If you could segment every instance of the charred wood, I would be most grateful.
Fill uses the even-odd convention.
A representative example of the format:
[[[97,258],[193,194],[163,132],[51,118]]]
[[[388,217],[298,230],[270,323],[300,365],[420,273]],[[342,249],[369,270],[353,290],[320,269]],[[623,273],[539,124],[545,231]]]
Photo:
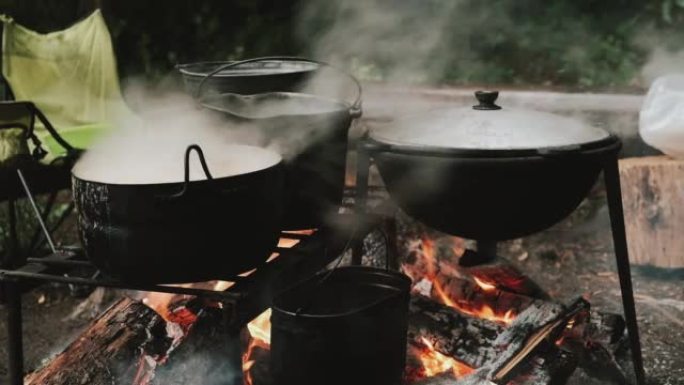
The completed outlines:
[[[566,308],[561,305],[549,302],[537,301],[519,315],[512,324],[501,333],[494,342],[493,346],[499,353],[496,357],[478,370],[479,376],[495,383],[506,383],[521,363],[539,346],[544,342],[553,344],[570,321],[579,313],[588,309],[589,305],[584,299],[579,299]]]
[[[182,343],[173,352],[165,363],[157,367],[151,385],[174,385],[191,384],[218,385],[236,383],[240,383],[241,373],[240,363],[241,355],[241,348],[240,337],[229,327],[222,310],[217,308],[205,308],[199,312],[198,317]]]
[[[577,366],[577,361],[573,355],[556,348],[552,345],[535,353],[525,364],[520,366],[512,378],[506,385],[564,385]],[[482,372],[477,372],[469,376],[456,379],[451,373],[445,372],[445,373],[418,381],[413,385],[490,385],[493,383],[484,377]]]
[[[534,281],[515,267],[503,257],[497,256],[484,263],[477,263],[477,261],[482,260],[477,252],[470,250],[466,250],[459,260],[459,265],[464,273],[475,277],[484,278],[491,282],[496,282],[497,289],[507,292],[538,299],[549,299],[548,294]]]
[[[25,380],[26,385],[79,385],[83,384],[96,385],[131,384],[136,376],[137,364],[145,352],[164,351],[169,348],[171,341],[168,337],[165,329],[166,323],[157,313],[140,302],[125,298],[115,303],[97,319],[72,343],[42,368],[28,375]]]
[[[488,306],[493,310],[495,314],[504,314],[510,312],[514,313],[521,312],[532,304],[535,300],[534,298],[502,290],[497,287],[485,288],[468,279],[441,276],[436,279],[437,284],[439,284],[442,292],[451,300],[457,303],[464,304],[464,306]],[[431,295],[434,298],[439,299],[441,294],[436,291],[434,286]]]
[[[414,294],[411,299],[409,309],[409,321],[408,338],[409,342],[418,346],[423,346],[423,339],[428,340],[437,351],[447,356],[453,357],[472,367],[478,367],[495,358],[498,354],[492,344],[503,331],[503,327],[492,322],[468,316],[460,313],[454,309],[418,294]]]

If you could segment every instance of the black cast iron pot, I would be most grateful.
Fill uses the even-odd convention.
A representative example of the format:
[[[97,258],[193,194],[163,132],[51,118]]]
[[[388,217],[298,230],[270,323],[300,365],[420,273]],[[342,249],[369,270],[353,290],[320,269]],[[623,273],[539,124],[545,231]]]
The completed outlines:
[[[205,108],[219,112],[232,123],[238,124],[255,125],[254,129],[259,131],[263,141],[259,144],[277,149],[284,158],[287,178],[287,200],[283,223],[284,229],[302,229],[318,227],[326,223],[330,215],[337,212],[341,203],[344,187],[348,135],[348,131],[353,119],[359,116],[359,111],[339,101],[305,94],[287,93],[270,93],[246,96],[234,94],[225,94],[204,98],[202,104]],[[269,110],[269,106],[276,106],[273,110]]]
[[[541,112],[502,108],[494,104],[497,93],[480,92],[477,96],[481,103],[473,108],[436,110],[424,115],[403,120],[398,124],[371,131],[365,145],[370,152],[392,197],[407,214],[440,231],[472,239],[497,241],[520,237],[548,228],[570,214],[581,202],[595,183],[606,158],[620,149],[620,140],[601,129],[590,127],[571,119]]]
[[[209,92],[220,93],[254,94],[268,92],[290,92],[298,90],[315,74],[319,67],[316,63],[292,57],[268,57],[255,62],[231,61],[202,62],[182,64],[175,66],[182,76],[186,92],[194,96],[198,94],[200,84],[206,81],[206,87]]]
[[[321,385],[375,384],[396,385],[401,383],[406,360],[409,291],[411,282],[407,277],[400,273],[367,267],[355,266],[339,268],[333,271],[324,272],[281,294],[274,299],[272,319],[271,371],[274,383],[285,385]]]
[[[261,145],[272,147],[279,151],[285,160],[288,197],[283,222],[284,229],[301,229],[318,227],[325,224],[330,216],[338,211],[344,190],[348,133],[352,121],[361,116],[361,85],[353,76],[344,73],[354,84],[357,94],[352,104],[326,97],[300,93],[277,92],[249,95],[230,93],[202,96],[199,101],[204,108],[217,112],[233,124],[253,125],[263,138]],[[264,59],[251,59],[222,67],[227,68]],[[308,59],[297,59],[321,65],[329,64]]]
[[[80,235],[87,255],[97,267],[110,276],[129,282],[142,283],[160,283],[191,282],[228,278],[257,266],[267,259],[278,240],[280,219],[283,202],[283,167],[279,156],[269,151],[249,146],[223,146],[226,153],[237,152],[234,157],[223,157],[216,152],[208,165],[199,146],[193,145],[186,149],[184,176],[181,171],[183,164],[179,158],[177,181],[135,170],[129,172],[140,175],[121,180],[107,175],[101,168],[89,166],[87,153],[73,169],[73,192],[78,214]],[[193,149],[199,156],[205,176],[190,178],[190,156]],[[234,165],[241,157],[251,156],[248,166]]]

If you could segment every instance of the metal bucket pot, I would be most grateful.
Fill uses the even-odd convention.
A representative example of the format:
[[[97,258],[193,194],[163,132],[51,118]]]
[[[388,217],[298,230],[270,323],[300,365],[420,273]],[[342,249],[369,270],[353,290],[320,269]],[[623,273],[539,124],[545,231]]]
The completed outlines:
[[[283,218],[283,229],[303,229],[324,226],[331,214],[336,214],[341,204],[344,187],[348,134],[349,128],[353,121],[361,116],[362,89],[358,80],[351,75],[340,71],[353,82],[357,93],[352,104],[326,97],[302,93],[274,92],[250,95],[242,95],[235,93],[212,94],[202,95],[206,87],[201,84],[198,91],[199,103],[202,107],[219,114],[230,122],[245,125],[251,125],[261,130],[267,142],[261,145],[276,144],[285,161],[289,199],[286,203],[286,211]],[[251,59],[221,67],[226,69],[267,59]],[[330,66],[324,62],[309,61],[321,66]],[[209,82],[213,73],[205,77],[204,83]],[[298,59],[306,62],[310,59]]]
[[[400,384],[405,366],[406,354],[408,308],[410,281],[404,274],[374,268],[353,266],[322,273],[275,298],[273,307],[272,326],[271,369],[274,382],[281,385],[319,385],[378,384],[389,385]]]
[[[212,93],[225,93],[252,94],[268,92],[290,92],[299,90],[315,73],[320,68],[318,64],[296,58],[280,57],[274,57],[255,62],[222,61],[190,63],[177,65],[176,68],[182,76],[185,89],[191,95],[197,95],[200,84],[207,78],[205,87]]]

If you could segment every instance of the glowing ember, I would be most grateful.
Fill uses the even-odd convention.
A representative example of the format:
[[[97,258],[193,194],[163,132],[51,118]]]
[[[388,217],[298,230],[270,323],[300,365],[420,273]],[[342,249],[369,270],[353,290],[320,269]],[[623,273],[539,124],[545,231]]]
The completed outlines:
[[[188,297],[183,295],[155,292],[149,292],[146,297],[142,299],[142,302],[162,316],[165,320],[170,321],[173,315],[171,311],[172,304],[179,302]],[[171,286],[187,288],[193,287],[193,284],[180,284],[176,285],[168,285]]]
[[[272,310],[269,308],[256,318],[250,322],[247,326],[249,332],[252,338],[260,340],[266,344],[270,346],[271,328],[271,321],[270,321]]]
[[[493,291],[497,290],[497,288],[494,284],[486,282],[483,280],[475,276],[473,276],[473,278],[475,282],[482,290],[487,291]]]
[[[448,371],[452,372],[455,378],[460,378],[474,372],[474,369],[461,362],[436,351],[433,345],[429,340],[422,338],[424,348],[420,353],[419,358],[423,366],[426,376],[429,377],[435,376]]]
[[[280,238],[278,243],[278,247],[289,248],[293,247],[294,246],[300,242],[300,240],[296,239],[284,238]]]

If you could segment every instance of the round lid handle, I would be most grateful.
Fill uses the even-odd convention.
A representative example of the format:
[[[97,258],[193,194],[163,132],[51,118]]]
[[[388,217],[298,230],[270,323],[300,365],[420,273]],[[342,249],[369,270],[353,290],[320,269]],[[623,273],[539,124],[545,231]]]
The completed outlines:
[[[494,103],[498,97],[499,93],[498,91],[476,91],[475,96],[480,104],[473,106],[473,109],[478,110],[499,110],[502,108]]]

